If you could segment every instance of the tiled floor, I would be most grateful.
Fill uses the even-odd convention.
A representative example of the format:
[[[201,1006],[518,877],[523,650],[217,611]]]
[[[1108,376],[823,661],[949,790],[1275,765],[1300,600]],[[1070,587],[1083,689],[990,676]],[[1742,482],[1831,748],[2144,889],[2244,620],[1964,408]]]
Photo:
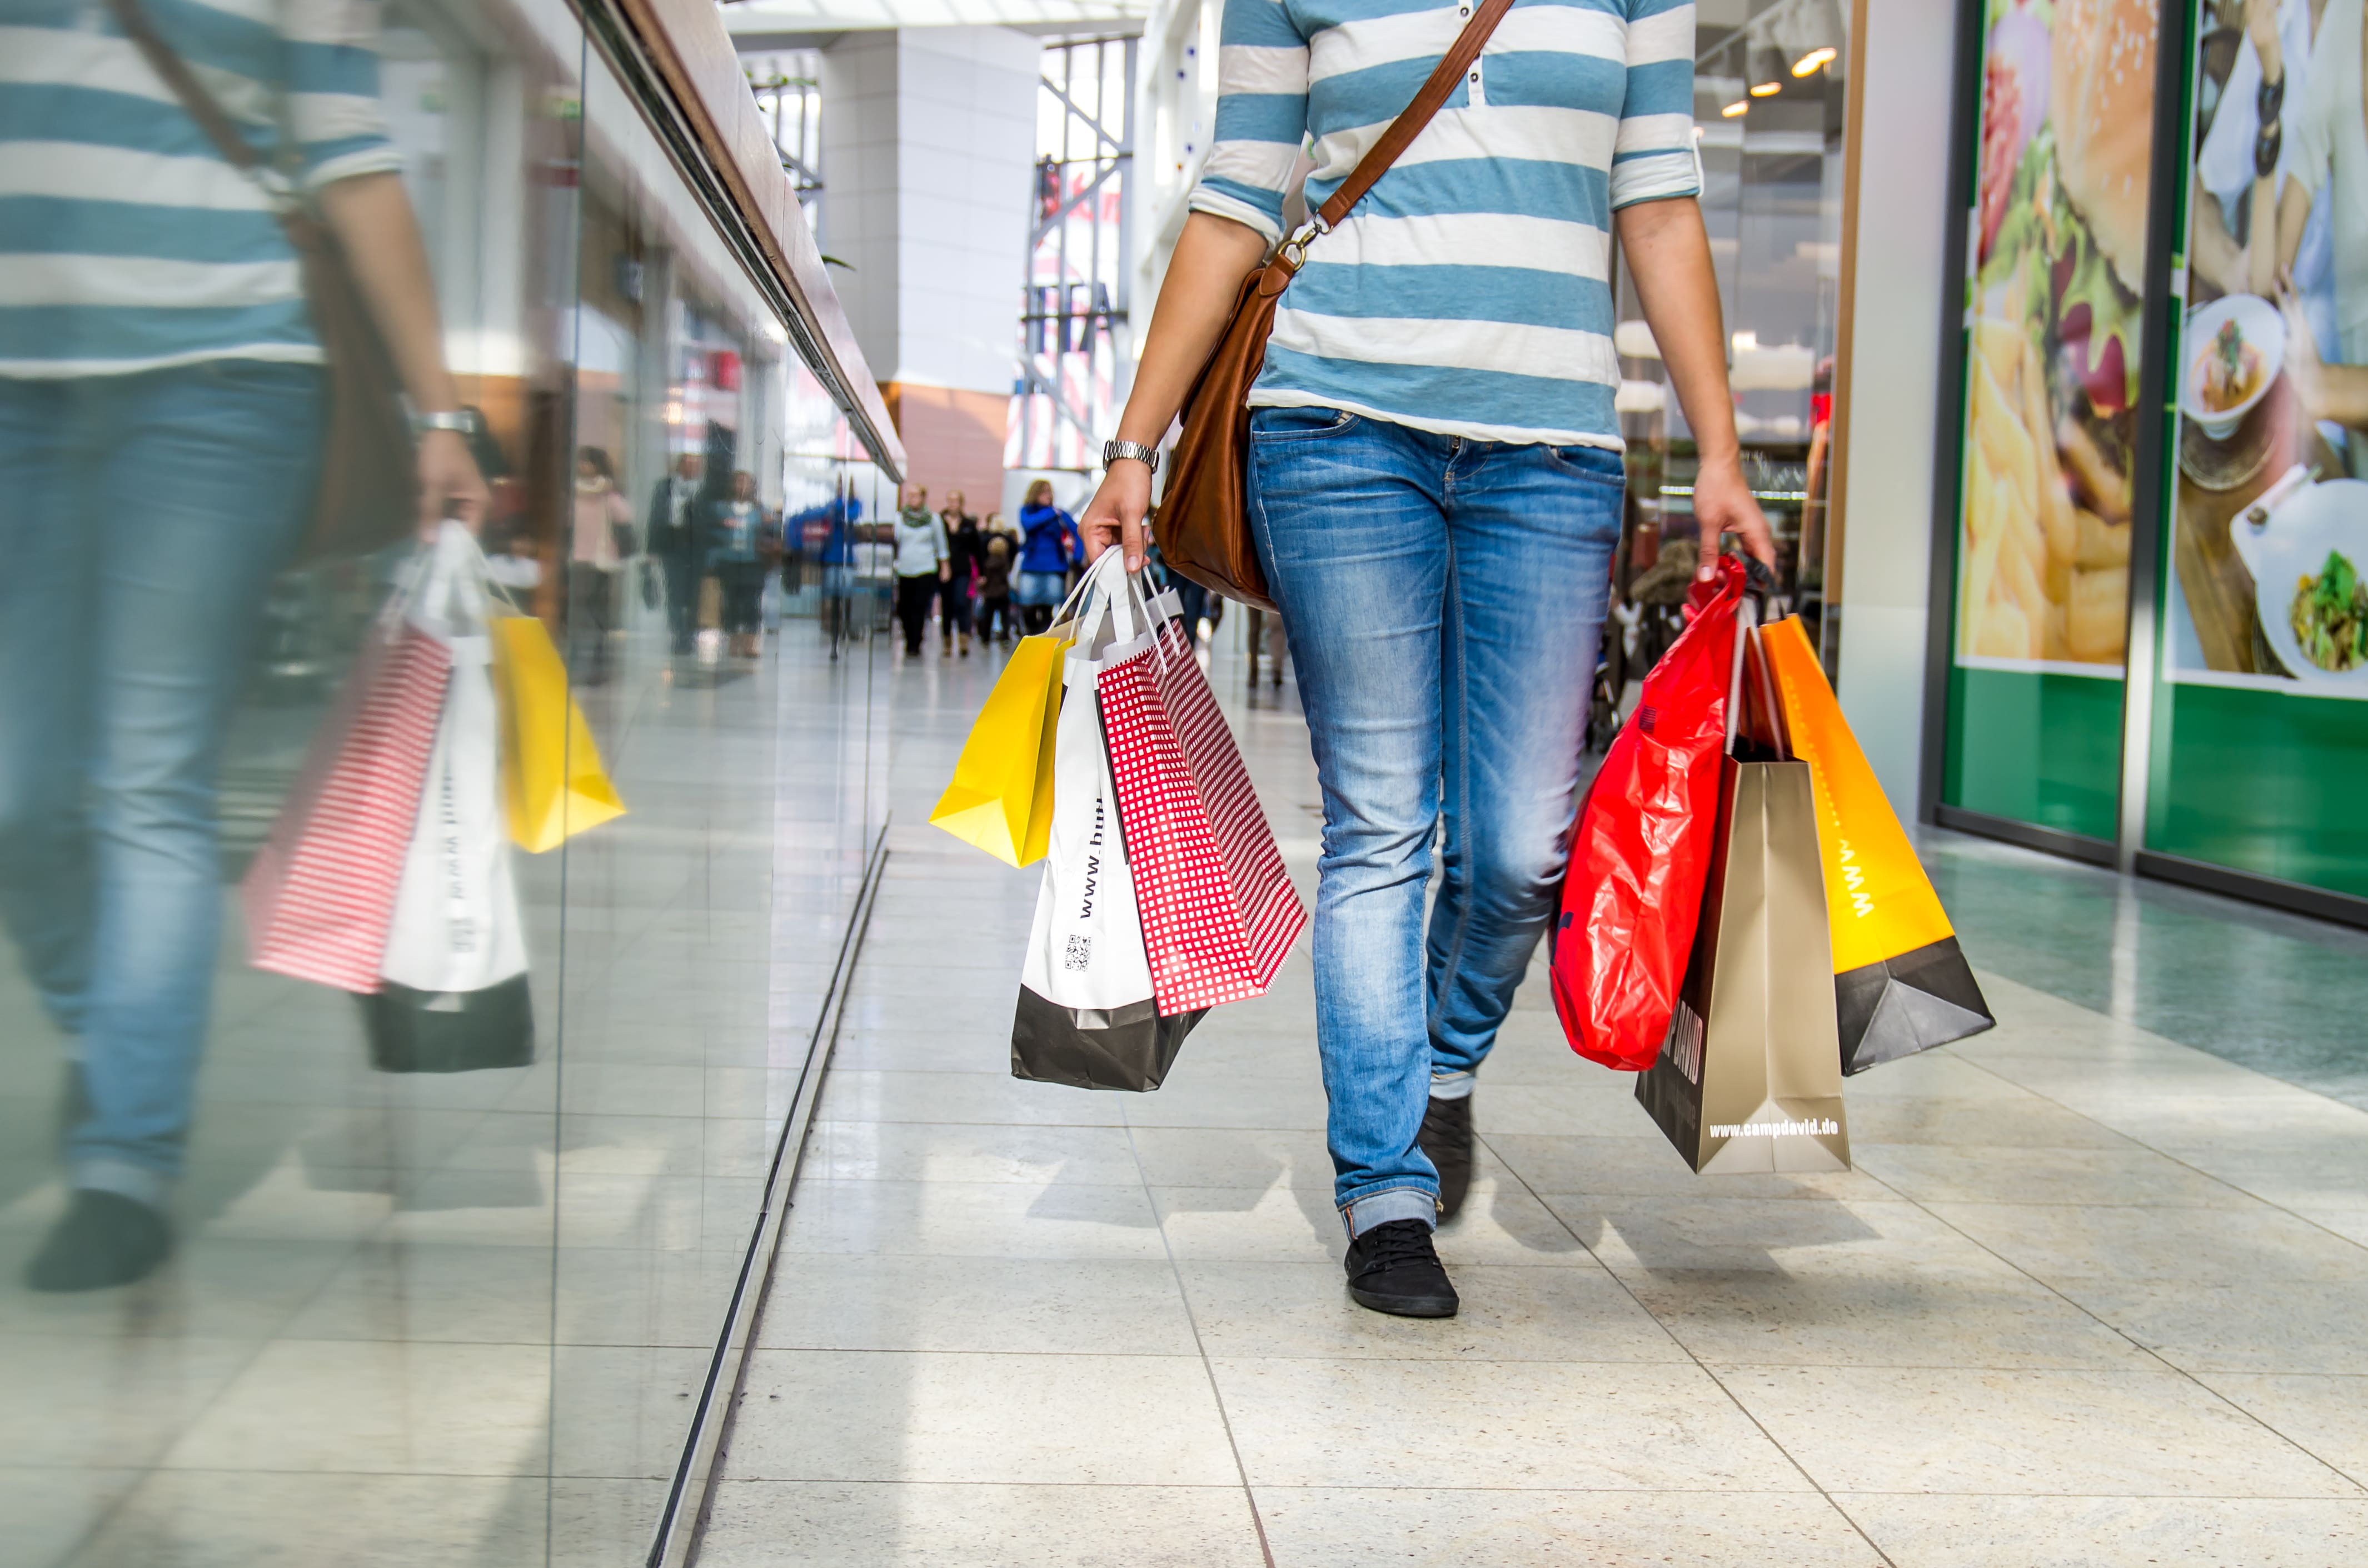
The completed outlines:
[[[2357,1071],[2362,971],[2351,937],[2165,889],[2123,892],[2078,869],[1954,839],[1930,846],[2001,1023],[1990,1035],[1850,1081],[1855,1171],[1827,1177],[1693,1177],[1632,1100],[1630,1081],[1578,1061],[1564,1047],[1540,981],[1527,986],[1478,1090],[1485,1161],[1466,1213],[1440,1234],[1465,1305],[1452,1322],[1391,1320],[1354,1307],[1342,1291],[1304,951],[1269,997],[1212,1014],[1156,1095],[1097,1095],[1010,1079],[1007,1027],[1035,882],[920,826],[992,670],[929,658],[896,675],[894,852],[796,1197],[703,1556],[704,1564],[1358,1568],[1384,1564],[1897,1565],[1901,1568],[2345,1568],[2368,1561],[2368,1112],[2226,1058],[2321,1082],[2347,1070],[2334,1049],[2285,1050],[2306,1006],[2348,1021]],[[1244,705],[1235,665],[1215,671],[1287,857],[1305,885],[1315,854],[1314,778],[1288,691]],[[2243,1009],[2214,1000],[2208,1026],[2178,1010],[2268,953],[2280,978],[2320,986],[2237,1040]],[[2066,939],[2099,902],[2156,923],[2156,946]]]
[[[395,1077],[370,1071],[349,998],[246,968],[234,915],[223,949],[175,1259],[147,1281],[86,1296],[38,1296],[20,1288],[20,1267],[63,1201],[50,1136],[63,1054],[6,942],[0,942],[0,1568],[246,1568],[261,1563],[607,1568],[643,1559],[755,1221],[765,1172],[862,876],[866,826],[882,810],[868,779],[869,653],[832,665],[814,623],[792,621],[758,668],[670,665],[658,627],[636,632],[618,681],[581,694],[630,813],[545,857],[518,857],[541,1057],[531,1069]],[[245,713],[233,792],[253,784],[258,830],[317,710],[290,708]]]

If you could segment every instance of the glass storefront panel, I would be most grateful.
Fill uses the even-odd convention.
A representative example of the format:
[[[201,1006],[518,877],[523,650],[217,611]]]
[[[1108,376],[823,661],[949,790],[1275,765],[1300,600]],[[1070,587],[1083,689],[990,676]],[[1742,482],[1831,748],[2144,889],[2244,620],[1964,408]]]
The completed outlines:
[[[199,56],[259,147],[283,118],[382,315],[415,401],[466,404],[482,428],[426,437],[483,547],[437,577],[406,517],[361,536],[368,503],[321,513],[324,377],[296,269],[258,189],[209,152],[99,6],[25,27],[0,97],[48,90],[113,107],[79,142],[69,119],[43,154],[0,153],[0,1562],[34,1567],[281,1561],[365,1564],[640,1562],[661,1514],[748,1249],[772,1159],[883,813],[873,678],[879,586],[861,524],[886,512],[888,486],[627,92],[564,6],[392,0],[382,7],[290,8],[296,28],[335,13],[338,37],[199,36],[184,8],[151,7],[167,44]],[[577,819],[547,817],[542,777],[575,780]],[[438,684],[417,695],[417,621]]]
[[[1980,103],[1967,298],[1959,494],[1952,577],[1946,763],[1939,798],[1947,805],[2095,839],[2112,840],[2116,829],[2134,481],[2140,445],[2140,331],[2146,272],[2158,9],[2146,0],[2060,0],[2051,7],[1987,0],[1979,61]]]
[[[2340,178],[2339,142],[2357,133],[2361,6],[2283,5],[2257,18],[2237,6],[2196,6],[2184,147],[2187,284],[2165,400],[2175,424],[2167,479],[2166,585],[2146,839],[2148,849],[2356,896],[2368,896],[2368,832],[2352,808],[2368,735],[2368,290],[2354,285],[2362,265],[2358,194]]]
[[[1695,122],[1704,184],[1701,202],[1722,296],[1745,472],[1775,534],[1779,557],[1778,613],[1800,612],[1830,664],[1838,653],[1839,617],[1828,613],[1828,572],[1839,570],[1840,545],[1828,527],[1826,503],[1835,455],[1831,443],[1833,353],[1838,324],[1845,114],[1850,53],[1846,13],[1830,0],[1759,0],[1724,9],[1705,6],[1698,22]],[[1623,589],[1640,583],[1649,604],[1665,577],[1680,596],[1695,538],[1691,497],[1697,460],[1691,434],[1669,388],[1631,278],[1622,272],[1615,342],[1623,378],[1617,400],[1627,446],[1633,536],[1622,565]],[[1653,572],[1667,544],[1679,547],[1660,572]]]

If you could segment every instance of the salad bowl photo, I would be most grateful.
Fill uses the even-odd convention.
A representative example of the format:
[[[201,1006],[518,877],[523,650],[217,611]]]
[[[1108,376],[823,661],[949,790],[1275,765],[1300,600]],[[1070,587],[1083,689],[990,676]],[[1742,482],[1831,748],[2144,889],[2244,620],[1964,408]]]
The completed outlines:
[[[2181,337],[2184,368],[2180,387],[2180,410],[2213,440],[2226,440],[2266,393],[2282,369],[2286,339],[2285,319],[2273,303],[2254,294],[2227,295],[2198,309],[2190,318]]]
[[[2368,696],[2368,482],[2343,479],[2300,485],[2268,511],[2265,522],[2251,521],[2255,507],[2230,521],[2230,540],[2255,581],[2259,624],[2269,647],[2289,674],[2305,686],[2340,689],[2348,695]]]

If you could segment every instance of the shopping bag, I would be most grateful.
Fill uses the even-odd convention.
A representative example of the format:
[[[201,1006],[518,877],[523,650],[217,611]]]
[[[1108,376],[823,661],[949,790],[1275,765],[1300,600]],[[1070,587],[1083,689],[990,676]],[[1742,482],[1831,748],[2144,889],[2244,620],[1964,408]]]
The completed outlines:
[[[1636,1083],[1636,1096],[1691,1166],[1700,1174],[1837,1171],[1849,1169],[1848,1131],[1841,1097],[1825,897],[1811,769],[1789,756],[1770,685],[1760,686],[1772,729],[1769,744],[1755,747],[1748,735],[1722,756],[1711,860],[1684,978],[1658,1054]]]
[[[1818,659],[1797,619],[1786,619],[1760,633],[1792,748],[1812,772],[1830,932],[1842,1071],[1846,1074],[1981,1032],[1995,1023],[1931,882],[1840,711]]]
[[[1623,1072],[1645,1070],[1661,1050],[1684,975],[1713,855],[1736,651],[1736,612],[1744,594],[1745,572],[1739,561],[1723,557],[1714,581],[1692,589],[1691,622],[1645,676],[1638,706],[1614,738],[1579,813],[1556,920],[1550,931],[1550,980],[1557,1014],[1574,1051]]]
[[[606,772],[589,727],[569,690],[565,668],[542,622],[534,617],[505,614],[489,619],[494,682],[499,699],[502,779],[510,835],[518,845],[534,854],[548,850],[569,837],[625,813],[625,808]]]
[[[1306,912],[1288,875],[1230,731],[1186,636],[1173,592],[1144,602],[1114,550],[1091,568],[1097,597],[1117,620],[1119,642],[1098,670],[1096,686],[1155,990],[1162,1015],[1201,1009],[1264,994],[1306,922]]]
[[[1056,735],[1063,707],[1064,658],[1071,645],[1066,625],[1046,633],[1024,637],[1015,648],[971,730],[950,782],[929,816],[931,824],[1016,867],[1030,865],[1045,856],[1055,803]]]
[[[435,744],[451,667],[449,649],[411,618],[424,593],[442,590],[434,552],[422,552],[366,636],[355,670],[310,746],[289,797],[241,884],[251,963],[258,969],[358,993],[374,991]]]
[[[1087,1088],[1149,1091],[1163,1082],[1185,1037],[1203,1014],[1198,1009],[1163,1016],[1157,1007],[1094,687],[1107,634],[1065,660],[1065,679],[1076,687],[1067,700],[1056,702],[1055,749],[1043,874],[1022,974],[1012,1035],[1011,1071],[1016,1077]]]
[[[484,579],[466,569],[477,548],[457,524],[458,540],[438,542],[461,559],[450,594],[428,626],[450,651],[450,673],[422,798],[405,858],[375,992],[359,997],[373,1065],[384,1072],[450,1072],[529,1065],[534,1036],[523,928],[513,876],[502,795],[499,710],[489,670],[492,655]]]

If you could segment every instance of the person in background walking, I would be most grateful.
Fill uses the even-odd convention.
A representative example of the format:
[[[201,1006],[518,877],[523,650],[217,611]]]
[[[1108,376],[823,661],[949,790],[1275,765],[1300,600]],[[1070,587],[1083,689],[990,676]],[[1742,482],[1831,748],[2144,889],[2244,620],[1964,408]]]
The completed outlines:
[[[896,610],[903,631],[905,654],[917,657],[921,652],[931,604],[942,583],[951,578],[950,554],[942,523],[926,507],[926,488],[908,486],[894,526],[894,572],[896,578]]]
[[[940,585],[939,600],[940,630],[944,653],[953,654],[958,635],[961,657],[969,656],[973,617],[972,601],[983,540],[977,518],[964,510],[964,494],[958,490],[950,492],[947,505],[939,515],[948,542],[950,573]]]
[[[992,528],[983,532],[975,628],[982,645],[993,642],[1010,642],[1012,635],[1011,578],[1016,557],[1012,539],[1001,529]]]
[[[629,506],[619,491],[609,453],[598,446],[579,449],[573,507],[566,610],[572,678],[586,686],[602,684],[609,678],[609,634],[616,622],[618,579],[625,559],[632,554]]]
[[[760,650],[760,607],[769,544],[765,511],[757,496],[754,476],[744,470],[732,473],[730,495],[713,504],[706,527],[706,565],[718,577],[722,629],[728,638],[729,651],[736,657],[756,657]]]
[[[1411,1316],[1450,1316],[1459,1305],[1431,1233],[1463,1199],[1473,1165],[1472,1087],[1553,913],[1566,865],[1593,669],[1622,515],[1623,472],[1608,259],[1616,245],[1701,455],[1692,503],[1708,571],[1724,532],[1772,567],[1773,541],[1744,478],[1693,138],[1694,7],[1683,0],[1600,0],[1583,26],[1507,30],[1360,206],[1300,233],[1306,265],[1281,297],[1250,404],[1247,523],[1287,630],[1325,803],[1313,951],[1315,1018],[1350,1297],[1367,1309]],[[1225,5],[1215,134],[1166,276],[1103,482],[1083,517],[1095,552],[1120,545],[1132,570],[1143,562],[1155,448],[1224,331],[1247,277],[1282,239],[1288,176],[1304,141],[1315,163],[1304,194],[1320,210],[1447,51],[1454,18],[1257,0]]]
[[[701,498],[704,489],[704,460],[700,452],[689,451],[677,456],[673,473],[659,482],[653,494],[645,533],[646,548],[661,562],[672,652],[681,655],[693,652],[701,575]]]
[[[1019,517],[1023,536],[1017,601],[1021,608],[1026,632],[1033,636],[1048,629],[1053,613],[1068,591],[1068,574],[1080,544],[1076,520],[1053,506],[1052,483],[1040,478],[1028,487]]]

